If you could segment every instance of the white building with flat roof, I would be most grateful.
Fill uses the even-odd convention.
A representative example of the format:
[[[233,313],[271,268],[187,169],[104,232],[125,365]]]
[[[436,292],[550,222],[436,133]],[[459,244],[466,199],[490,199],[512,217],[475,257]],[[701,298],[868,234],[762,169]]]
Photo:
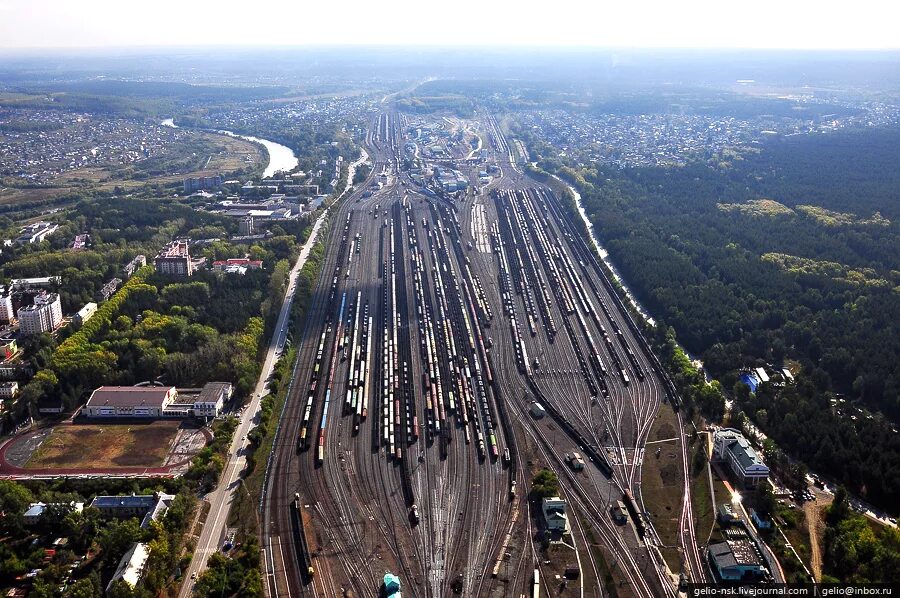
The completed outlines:
[[[15,313],[13,307],[11,294],[4,292],[0,295],[0,321],[5,322],[12,322],[15,318]]]
[[[162,417],[167,406],[173,402],[177,395],[176,387],[166,387],[148,386],[140,387],[118,386],[102,386],[93,391],[83,410],[84,415],[88,417]]]
[[[88,320],[96,313],[98,307],[96,303],[92,302],[87,302],[73,317],[73,322],[80,326]]]
[[[740,431],[734,429],[727,428],[717,430],[714,435],[713,457],[723,461],[728,465],[732,472],[744,487],[753,487],[767,479],[769,475],[769,469],[764,463],[757,452],[746,439]]]
[[[131,547],[125,554],[120,561],[116,571],[110,581],[106,589],[108,593],[115,582],[121,579],[133,589],[137,586],[143,574],[149,555],[149,550],[146,544],[142,543],[135,543]]]

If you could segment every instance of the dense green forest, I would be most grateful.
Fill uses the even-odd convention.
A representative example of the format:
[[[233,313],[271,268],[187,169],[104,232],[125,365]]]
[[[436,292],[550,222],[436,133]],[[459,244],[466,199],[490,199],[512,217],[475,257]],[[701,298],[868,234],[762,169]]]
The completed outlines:
[[[836,477],[855,491],[882,505],[900,505],[900,441],[893,422],[900,418],[900,224],[900,130],[868,130],[782,138],[741,154],[716,157],[684,167],[616,169],[595,165],[586,167],[558,160],[555,150],[524,133],[543,170],[558,172],[579,186],[586,209],[610,255],[640,299],[659,321],[674,328],[681,343],[730,389],[740,368],[797,360],[798,384],[779,393],[763,386],[757,396],[740,394],[738,406],[778,442],[816,469]]]
[[[855,513],[851,510],[847,494],[843,489],[839,489],[832,504],[826,511],[824,570],[823,583],[834,583],[841,581],[855,583],[877,583],[896,584],[900,583],[900,531],[893,527],[875,526],[862,515]]]

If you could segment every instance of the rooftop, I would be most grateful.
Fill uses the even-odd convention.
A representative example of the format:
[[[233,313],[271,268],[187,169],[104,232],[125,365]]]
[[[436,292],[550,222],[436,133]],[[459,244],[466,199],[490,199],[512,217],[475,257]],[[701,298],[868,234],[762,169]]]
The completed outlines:
[[[145,405],[162,405],[168,396],[175,391],[175,387],[157,387],[103,386],[95,389],[85,406],[98,406],[131,407]]]
[[[126,581],[132,588],[136,586],[140,579],[149,554],[150,553],[145,543],[135,543],[130,549],[122,558],[116,571],[110,582],[110,586],[119,579]]]
[[[172,242],[172,243],[160,251],[157,258],[174,258],[189,257],[189,245],[187,240],[178,240]]]

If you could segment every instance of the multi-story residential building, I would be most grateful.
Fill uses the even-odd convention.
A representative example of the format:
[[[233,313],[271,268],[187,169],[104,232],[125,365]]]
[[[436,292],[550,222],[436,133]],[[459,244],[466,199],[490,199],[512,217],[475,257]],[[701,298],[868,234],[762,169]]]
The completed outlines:
[[[100,300],[107,300],[114,294],[123,281],[119,278],[113,278],[102,286],[98,294]]]
[[[15,314],[12,302],[12,296],[4,290],[0,295],[0,321],[7,322],[12,322],[15,318]]]
[[[194,263],[191,258],[189,250],[189,245],[187,240],[176,240],[171,243],[157,255],[154,261],[155,267],[159,273],[178,276],[191,276],[194,271]]]
[[[20,308],[18,312],[18,317],[21,333],[25,335],[39,334],[55,330],[62,321],[62,309],[59,295],[55,293],[43,293],[36,296],[33,305]]]
[[[207,189],[214,189],[220,187],[223,182],[223,178],[219,175],[208,177],[198,177],[184,178],[183,183],[184,193],[190,193]]]
[[[19,390],[18,382],[14,381],[10,381],[6,382],[0,382],[0,399],[13,399],[17,394]]]
[[[124,268],[126,278],[130,278],[138,269],[146,265],[146,256],[142,254],[139,254],[127,264]]]
[[[147,528],[151,521],[157,520],[164,515],[174,499],[175,495],[156,492],[155,494],[145,495],[97,495],[89,506],[98,509],[102,516],[124,519],[129,518],[141,518],[141,528]]]

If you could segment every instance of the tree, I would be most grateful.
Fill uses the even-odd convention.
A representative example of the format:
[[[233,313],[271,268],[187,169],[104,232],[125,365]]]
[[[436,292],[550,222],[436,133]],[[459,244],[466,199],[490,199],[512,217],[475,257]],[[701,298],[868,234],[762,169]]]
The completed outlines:
[[[134,543],[142,541],[145,535],[136,517],[125,520],[112,520],[101,533],[99,539],[99,544],[102,551],[104,560],[108,563],[117,563],[130,547]]]
[[[835,527],[847,518],[850,514],[849,496],[846,490],[843,486],[839,486],[836,491],[832,503],[827,512],[826,519],[829,526]]]
[[[776,511],[777,503],[771,486],[768,482],[763,482],[758,485],[755,492],[755,498],[756,510],[759,515],[764,518],[769,518]]]
[[[28,508],[33,499],[31,492],[23,486],[13,481],[4,480],[0,480],[0,512],[5,513],[4,517],[0,518],[0,528],[6,532],[20,532],[24,526],[24,513]]]
[[[67,589],[64,595],[65,598],[100,598],[101,594],[99,590],[99,581],[93,576],[90,578],[80,579]]]
[[[548,469],[541,469],[534,477],[532,483],[532,492],[535,497],[540,499],[547,498],[559,495],[559,482],[556,473]]]
[[[131,585],[123,579],[119,579],[111,584],[106,594],[107,598],[134,598],[135,592]]]

